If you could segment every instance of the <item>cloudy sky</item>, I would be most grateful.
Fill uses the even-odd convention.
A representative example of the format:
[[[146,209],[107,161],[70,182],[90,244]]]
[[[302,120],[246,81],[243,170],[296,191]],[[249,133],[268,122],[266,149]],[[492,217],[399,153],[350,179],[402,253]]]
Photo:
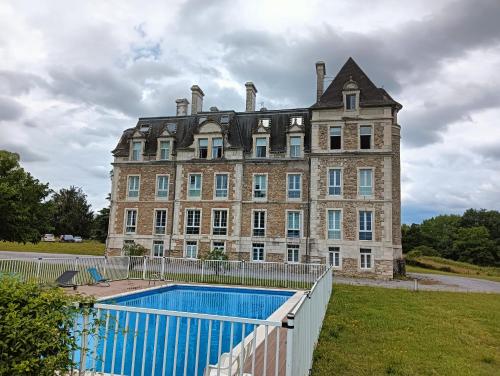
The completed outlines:
[[[95,211],[106,205],[105,198],[110,189],[109,175],[112,151],[124,129],[135,125],[137,117],[174,114],[176,98],[190,97],[189,87],[196,82],[205,92],[204,109],[215,105],[222,109],[244,110],[244,82],[252,80],[258,88],[258,102],[271,109],[310,106],[315,98],[315,61],[324,59],[330,80],[349,56],[353,57],[378,86],[382,86],[404,106],[399,118],[402,129],[402,167],[403,221],[410,223],[440,213],[459,213],[468,207],[500,209],[500,4],[498,0],[348,1],[207,1],[201,0],[179,1],[43,1],[1,0],[0,8],[0,148],[20,152],[23,166],[54,189],[75,185],[84,188]]]

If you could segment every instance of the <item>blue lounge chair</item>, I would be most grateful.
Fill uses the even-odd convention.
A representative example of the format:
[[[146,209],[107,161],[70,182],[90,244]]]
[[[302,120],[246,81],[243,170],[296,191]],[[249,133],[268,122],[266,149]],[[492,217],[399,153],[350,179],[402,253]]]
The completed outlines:
[[[109,279],[104,278],[98,271],[96,268],[88,268],[87,270],[90,275],[95,282],[92,284],[105,284],[106,286],[110,286]]]

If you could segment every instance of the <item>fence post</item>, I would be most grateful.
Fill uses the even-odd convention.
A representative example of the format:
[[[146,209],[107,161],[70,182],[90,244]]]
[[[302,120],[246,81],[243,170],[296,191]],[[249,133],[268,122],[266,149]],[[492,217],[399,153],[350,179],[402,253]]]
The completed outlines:
[[[202,261],[202,266],[201,279],[202,284],[204,281],[204,273],[205,261]]]
[[[40,283],[40,274],[41,264],[42,258],[38,258],[37,265],[37,271],[36,278],[38,283]]]
[[[286,373],[286,376],[291,376],[293,372],[293,364],[292,362],[294,358],[293,349],[294,324],[294,313],[288,313],[287,317],[286,352],[286,359],[285,361],[286,365],[285,369]]]
[[[142,279],[145,280],[146,278],[146,272],[147,260],[146,256],[144,256],[143,265],[143,272]]]
[[[165,272],[165,256],[162,257],[161,266],[161,271],[160,278],[161,280],[165,280],[164,276]]]
[[[127,265],[127,276],[126,278],[127,280],[130,279],[130,274],[131,260],[131,256],[128,256]]]
[[[241,280],[241,284],[244,285],[245,277],[245,260],[243,260],[239,262],[241,262],[241,265],[242,275]]]

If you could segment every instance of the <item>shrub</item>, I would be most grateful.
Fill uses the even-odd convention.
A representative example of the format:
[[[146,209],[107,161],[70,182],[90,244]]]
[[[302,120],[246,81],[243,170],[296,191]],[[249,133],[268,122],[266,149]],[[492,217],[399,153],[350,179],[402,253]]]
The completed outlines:
[[[133,244],[126,244],[123,248],[123,254],[127,256],[143,256],[146,254],[147,250],[144,246],[141,245],[136,243],[131,243]]]
[[[34,283],[25,283],[13,277],[4,276],[0,278],[0,375],[7,375],[12,376],[27,375],[53,376],[57,373],[64,374],[72,367],[71,353],[78,348],[76,339],[72,332],[75,318],[79,311],[75,304],[75,300],[83,301],[84,298],[66,295],[60,288],[53,288],[41,287]]]
[[[439,252],[433,248],[428,246],[422,245],[414,248],[407,254],[407,258],[418,258],[424,256],[439,256]]]

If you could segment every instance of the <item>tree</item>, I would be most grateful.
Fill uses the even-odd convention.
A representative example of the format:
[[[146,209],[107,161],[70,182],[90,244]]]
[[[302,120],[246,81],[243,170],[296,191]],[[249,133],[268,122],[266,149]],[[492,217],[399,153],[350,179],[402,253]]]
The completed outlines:
[[[435,249],[439,252],[442,257],[450,258],[456,260],[458,257],[453,248],[453,242],[457,237],[457,233],[461,218],[459,215],[440,215],[433,218],[426,220],[420,225],[420,229],[422,238],[422,245],[426,245]]]
[[[412,224],[411,226],[403,224],[401,229],[402,235],[402,248],[404,253],[407,253],[416,247],[422,244],[422,236],[420,226],[417,224]]]
[[[51,214],[49,205],[44,201],[50,193],[49,185],[41,183],[19,165],[19,155],[6,151],[0,150],[0,240],[23,242],[36,242],[40,241],[42,234],[51,231],[50,218]]]
[[[494,241],[491,240],[487,228],[483,226],[463,228],[458,230],[458,236],[453,244],[453,248],[456,255],[458,255],[458,261],[466,262],[481,265],[494,265],[498,256],[498,249]]]
[[[87,201],[87,197],[81,188],[72,186],[68,189],[62,189],[58,192],[54,194],[51,200],[51,204],[53,208],[53,223],[56,234],[69,234],[78,235],[89,238],[92,227],[93,219],[93,213],[90,205]]]

